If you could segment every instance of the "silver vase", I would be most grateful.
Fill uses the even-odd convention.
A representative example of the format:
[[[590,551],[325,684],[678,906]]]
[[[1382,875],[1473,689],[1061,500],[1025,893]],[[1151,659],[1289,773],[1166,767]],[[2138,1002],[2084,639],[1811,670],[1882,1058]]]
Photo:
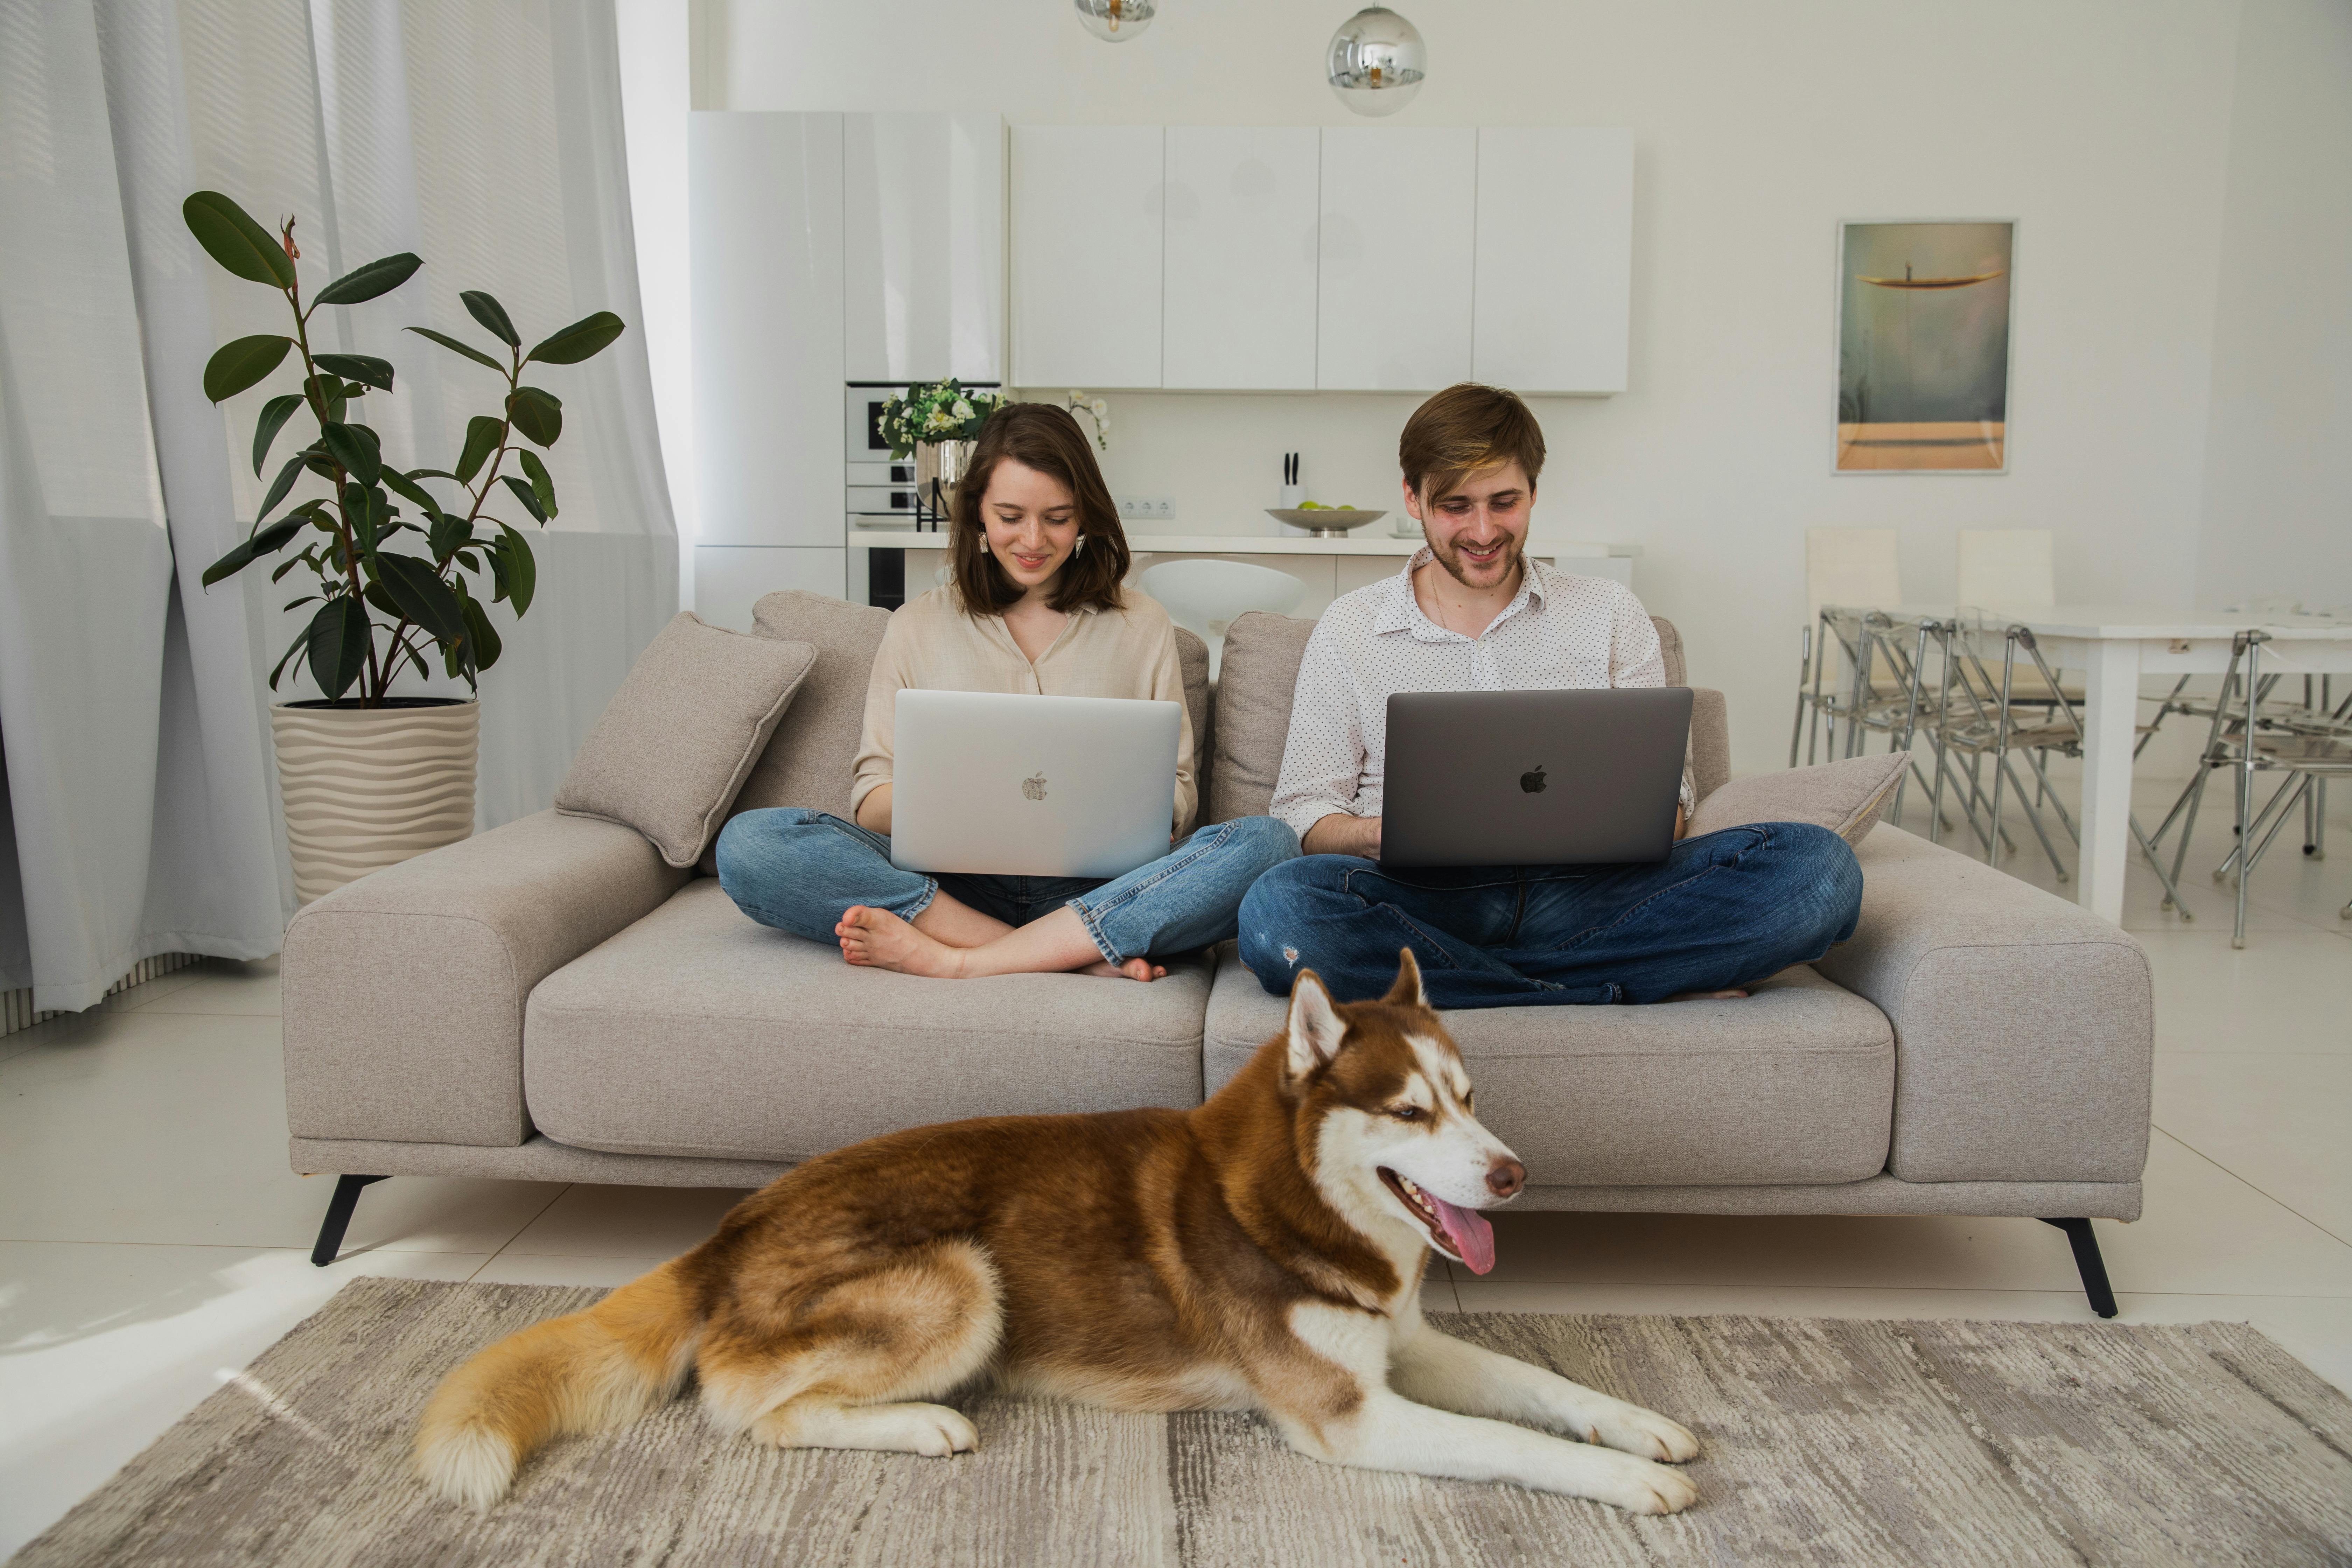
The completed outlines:
[[[917,490],[919,511],[937,522],[953,520],[956,490],[970,465],[976,442],[970,439],[959,439],[930,443],[919,443],[915,448]]]

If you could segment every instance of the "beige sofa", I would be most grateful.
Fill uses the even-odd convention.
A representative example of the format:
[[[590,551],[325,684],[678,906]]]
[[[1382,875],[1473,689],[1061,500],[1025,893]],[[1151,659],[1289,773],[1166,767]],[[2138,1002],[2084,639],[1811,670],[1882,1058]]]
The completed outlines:
[[[891,1129],[968,1116],[1196,1103],[1228,1079],[1284,1015],[1224,945],[1145,985],[1060,974],[937,982],[846,967],[835,951],[760,926],[737,911],[710,875],[672,868],[630,827],[550,811],[372,874],[304,908],[288,929],[283,961],[286,1069],[293,1167],[341,1175],[314,1258],[331,1261],[362,1184],[389,1175],[447,1175],[751,1188],[808,1156]],[[1460,1012],[1446,1020],[1478,1080],[1488,1120],[1532,1173],[1519,1206],[1741,1214],[1956,1214],[2044,1217],[2068,1230],[2095,1308],[2114,1311],[2088,1217],[2137,1218],[2147,1138],[2152,1032],[2150,971],[2133,939],[2073,904],[1884,824],[1860,846],[1866,886],[1858,933],[1819,963],[1781,973],[1747,1001]],[[760,632],[815,644],[819,660],[735,803],[845,812],[863,693],[885,612],[790,592],[758,605]],[[1184,633],[1189,701],[1205,757],[1210,820],[1265,811],[1278,765],[1307,622],[1251,615],[1229,633],[1213,707],[1200,644]],[[1700,690],[1695,708],[1692,772],[1702,796],[1727,777],[1727,727],[1720,694]],[[1662,621],[1670,680],[1684,680],[1681,639]]]

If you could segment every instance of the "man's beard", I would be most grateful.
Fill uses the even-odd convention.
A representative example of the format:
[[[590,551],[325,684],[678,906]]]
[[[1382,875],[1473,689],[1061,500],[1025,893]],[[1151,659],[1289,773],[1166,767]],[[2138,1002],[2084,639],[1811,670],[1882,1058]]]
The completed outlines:
[[[1484,584],[1472,583],[1457,552],[1450,546],[1441,546],[1432,532],[1424,526],[1424,539],[1440,566],[1460,584],[1474,591],[1481,591],[1512,580],[1521,565],[1525,541],[1504,535],[1505,549],[1495,563],[1496,575],[1493,582]]]

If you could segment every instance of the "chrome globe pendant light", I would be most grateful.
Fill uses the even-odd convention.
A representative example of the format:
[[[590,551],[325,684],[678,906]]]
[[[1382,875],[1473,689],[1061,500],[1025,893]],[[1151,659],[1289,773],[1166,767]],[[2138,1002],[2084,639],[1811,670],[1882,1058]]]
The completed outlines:
[[[1082,24],[1096,38],[1113,43],[1126,42],[1147,29],[1157,14],[1159,0],[1072,0]]]
[[[1354,15],[1334,33],[1327,51],[1327,78],[1336,96],[1355,114],[1381,118],[1402,110],[1416,95],[1426,71],[1426,48],[1421,35],[1411,22],[1384,6],[1371,6]]]

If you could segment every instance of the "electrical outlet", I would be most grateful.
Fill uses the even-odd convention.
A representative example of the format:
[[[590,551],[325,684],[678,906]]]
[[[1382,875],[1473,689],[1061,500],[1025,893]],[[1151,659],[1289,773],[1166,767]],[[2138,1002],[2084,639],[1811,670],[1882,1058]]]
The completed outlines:
[[[1175,516],[1172,497],[1140,497],[1121,495],[1114,498],[1122,522],[1161,521],[1172,521]]]

